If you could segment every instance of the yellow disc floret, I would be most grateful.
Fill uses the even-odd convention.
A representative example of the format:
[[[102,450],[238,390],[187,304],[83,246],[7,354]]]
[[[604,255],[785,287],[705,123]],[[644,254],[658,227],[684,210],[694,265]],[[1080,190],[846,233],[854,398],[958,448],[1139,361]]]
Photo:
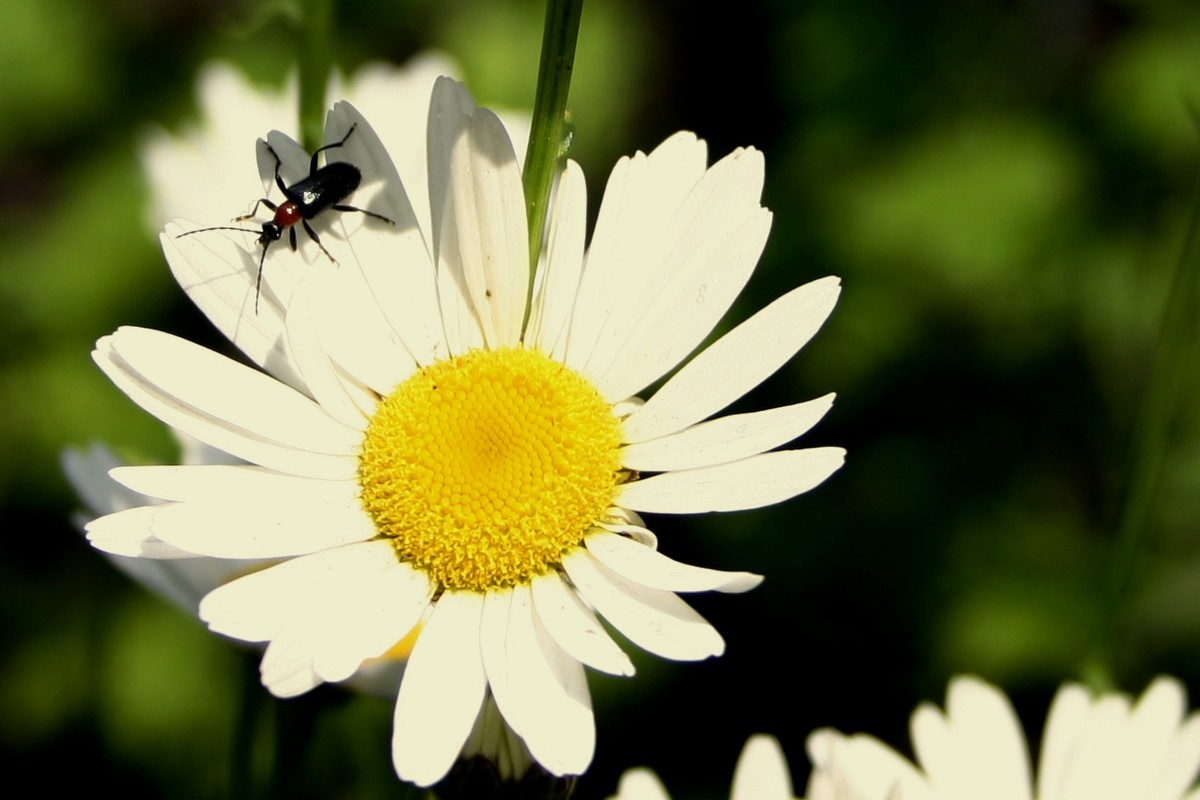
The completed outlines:
[[[400,557],[428,572],[435,583],[446,588],[484,591],[515,585],[553,566],[603,514],[615,496],[620,466],[618,421],[593,386],[577,373],[534,349],[476,350],[419,370],[380,402],[367,430],[360,458],[359,477],[364,505],[381,534],[392,537]]]

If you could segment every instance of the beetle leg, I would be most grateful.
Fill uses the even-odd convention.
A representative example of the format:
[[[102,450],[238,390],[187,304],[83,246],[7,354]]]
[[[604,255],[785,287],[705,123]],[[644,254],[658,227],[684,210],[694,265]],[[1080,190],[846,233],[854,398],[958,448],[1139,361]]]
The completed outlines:
[[[336,210],[343,212],[358,212],[368,216],[375,218],[393,225],[395,224],[394,220],[377,213],[349,205],[339,204],[333,204],[331,207]]]
[[[297,241],[296,232],[294,227],[289,229],[290,243],[291,248],[294,253],[297,249]],[[308,228],[307,223],[305,223],[305,227]]]
[[[243,221],[251,219],[257,216],[257,212],[259,205],[265,205],[271,212],[275,212],[277,209],[277,205],[266,198],[261,198],[256,203],[251,212],[245,215],[234,218],[234,221]]]
[[[343,146],[358,125],[355,122],[340,141],[322,146],[313,152],[310,162],[310,175],[318,170],[318,154],[326,150]]]
[[[307,220],[302,220],[303,227],[309,236],[318,246],[332,263],[337,264],[337,260],[333,257],[321,242],[318,236],[309,224]],[[294,236],[294,227],[292,230]]]
[[[281,162],[280,158],[274,149],[269,143],[262,141],[266,148],[275,160],[274,176],[276,185],[286,194],[288,188],[282,179],[280,174]]]

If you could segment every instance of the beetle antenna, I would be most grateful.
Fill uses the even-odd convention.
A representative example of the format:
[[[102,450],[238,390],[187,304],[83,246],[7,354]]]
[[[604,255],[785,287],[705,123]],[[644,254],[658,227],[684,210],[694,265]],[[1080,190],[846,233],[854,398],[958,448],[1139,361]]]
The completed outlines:
[[[218,230],[228,230],[244,232],[254,234],[258,234],[262,232],[255,230],[236,227],[222,226],[215,227],[208,227],[189,231],[176,235],[177,239],[186,236],[202,232]]]
[[[259,310],[259,302],[261,291],[261,284],[263,273],[263,268],[265,261],[265,256],[269,245],[263,245],[260,257],[260,262],[256,279],[255,313],[257,317]]]

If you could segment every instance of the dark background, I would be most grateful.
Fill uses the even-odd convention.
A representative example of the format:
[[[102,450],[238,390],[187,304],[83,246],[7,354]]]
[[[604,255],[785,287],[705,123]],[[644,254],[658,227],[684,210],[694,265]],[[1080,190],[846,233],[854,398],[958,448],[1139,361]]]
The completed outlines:
[[[1138,693],[1156,673],[1174,673],[1195,689],[1200,681],[1199,375],[1187,367],[1169,432],[1171,445],[1124,593],[1104,589],[1120,553],[1113,540],[1171,278],[1192,227],[1200,100],[1200,10],[1186,1],[745,0],[704,16],[694,3],[622,1],[585,6],[572,98],[576,155],[589,177],[593,214],[612,161],[687,128],[707,139],[714,160],[740,144],[764,150],[774,230],[758,271],[730,317],[735,322],[793,286],[830,273],[843,277],[844,295],[828,325],[796,359],[738,408],[759,408],[836,391],[840,400],[804,444],[846,446],[848,464],[820,489],[778,507],[741,514],[650,521],[666,553],[685,562],[765,573],[766,584],[746,596],[703,595],[692,601],[727,637],[727,655],[703,664],[672,664],[638,654],[635,680],[591,676],[599,733],[596,760],[576,796],[605,798],[625,767],[653,765],[676,798],[726,798],[734,760],[748,734],[764,730],[781,738],[802,795],[806,735],[819,725],[873,733],[907,753],[907,718],[920,700],[941,701],[950,676],[975,672],[1009,691],[1035,740],[1058,683],[1084,677]],[[149,126],[177,129],[194,115],[194,75],[214,57],[233,62],[265,86],[279,86],[294,63],[294,30],[286,18],[249,3],[124,0],[10,0],[0,32],[0,628],[0,760],[11,780],[34,778],[47,791],[83,780],[134,797],[227,797],[240,709],[250,703],[253,774],[275,773],[280,797],[403,797],[389,765],[390,705],[330,687],[282,704],[255,688],[255,658],[206,633],[200,624],[126,580],[84,543],[67,518],[77,505],[58,468],[60,449],[102,439],[142,462],[174,458],[165,433],[106,382],[87,356],[96,338],[125,323],[153,326],[225,347],[173,283],[144,218],[147,196],[137,151]],[[480,103],[531,106],[543,7],[535,2],[362,2],[339,8],[334,54],[344,70],[437,47],[459,62]]]

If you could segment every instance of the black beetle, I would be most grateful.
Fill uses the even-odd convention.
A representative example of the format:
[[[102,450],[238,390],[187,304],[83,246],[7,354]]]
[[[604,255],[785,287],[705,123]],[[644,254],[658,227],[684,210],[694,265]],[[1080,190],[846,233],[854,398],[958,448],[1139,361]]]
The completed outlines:
[[[291,249],[297,250],[296,225],[301,224],[307,234],[333,263],[337,263],[308,222],[329,208],[344,212],[358,212],[394,225],[394,221],[377,213],[340,203],[355,191],[361,182],[361,170],[348,162],[331,162],[322,167],[317,166],[319,152],[343,146],[358,126],[355,122],[340,141],[320,147],[311,154],[309,175],[288,187],[280,176],[281,159],[269,144],[264,144],[275,160],[274,179],[287,201],[277,205],[266,198],[259,199],[250,213],[236,218],[235,222],[254,219],[261,204],[273,212],[273,219],[262,223],[258,242],[262,247],[256,282],[255,309],[257,313],[265,257],[270,244],[281,239],[284,230],[288,230]],[[179,234],[176,238],[213,230],[230,230],[257,233],[251,229],[223,226],[198,229]]]

